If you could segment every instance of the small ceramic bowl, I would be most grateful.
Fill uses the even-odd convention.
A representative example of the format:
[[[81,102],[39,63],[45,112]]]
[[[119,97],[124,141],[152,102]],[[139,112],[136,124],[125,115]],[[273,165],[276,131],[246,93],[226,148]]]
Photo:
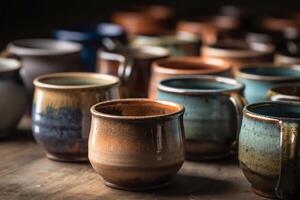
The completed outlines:
[[[14,130],[18,124],[18,123],[23,115],[26,108],[27,99],[27,95],[19,73],[21,66],[20,62],[16,60],[12,59],[0,58],[0,97],[1,95],[0,102],[0,113],[3,115],[0,121],[0,138],[10,135]]]
[[[196,57],[182,56],[184,57],[176,57],[158,60],[152,64],[152,71],[150,81],[150,86],[149,88],[148,97],[152,98],[156,98],[157,90],[157,85],[161,80],[181,75],[215,75],[231,77],[232,75],[232,67],[227,63],[222,60],[216,59],[207,59]]]
[[[106,185],[115,188],[129,190],[148,190],[161,187],[167,185],[183,164],[185,156],[184,147],[184,136],[183,119],[184,107],[178,104],[167,101],[143,99],[122,99],[118,100],[108,101],[94,105],[91,109],[92,117],[92,122],[89,140],[89,159],[96,172],[100,174]]]

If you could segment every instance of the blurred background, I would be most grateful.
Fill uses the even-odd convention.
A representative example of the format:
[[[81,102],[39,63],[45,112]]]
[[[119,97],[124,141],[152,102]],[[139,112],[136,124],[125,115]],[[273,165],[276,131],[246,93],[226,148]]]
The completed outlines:
[[[177,18],[181,18],[192,15],[214,14],[220,12],[220,8],[225,5],[235,5],[243,7],[249,12],[253,13],[255,17],[266,15],[270,13],[288,13],[298,11],[300,10],[300,1],[298,0],[279,1],[269,0],[249,0],[237,1],[215,0],[204,1],[198,0],[173,0],[155,1],[151,0],[146,1],[128,0],[124,1],[120,0],[111,0],[107,1],[95,0],[78,0],[74,1],[52,0],[12,0],[8,1],[1,1],[0,22],[2,26],[0,34],[0,48],[3,49],[9,41],[22,38],[51,37],[54,29],[61,26],[64,26],[94,22],[109,21],[112,13],[130,5],[141,4],[141,2],[148,4],[162,4],[169,5],[175,8]]]

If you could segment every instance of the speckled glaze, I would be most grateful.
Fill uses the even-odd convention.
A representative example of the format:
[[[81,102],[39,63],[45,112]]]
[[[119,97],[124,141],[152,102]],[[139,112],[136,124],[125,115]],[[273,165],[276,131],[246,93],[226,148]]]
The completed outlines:
[[[274,47],[269,44],[254,42],[248,44],[243,41],[237,40],[231,41],[221,41],[211,45],[207,45],[203,46],[201,52],[201,56],[207,58],[215,58],[222,59],[230,63],[234,68],[234,70],[240,67],[251,63],[264,62],[268,62],[272,61],[273,57]]]
[[[152,46],[161,46],[169,49],[171,53],[171,56],[199,56],[200,52],[201,42],[199,38],[193,34],[189,33],[170,33],[172,34],[156,35],[151,35],[153,36],[145,35],[139,35],[134,37],[131,42],[131,46],[135,47]]]
[[[196,57],[182,56],[184,57],[176,57],[158,60],[152,64],[152,71],[150,81],[150,85],[148,95],[149,98],[155,98],[157,93],[157,85],[161,80],[181,75],[217,75],[231,77],[232,75],[232,67],[227,63],[221,60],[217,59],[207,59]]]
[[[290,84],[285,84],[276,86],[272,88],[268,91],[268,96],[269,100],[274,101],[291,101],[300,102],[300,83],[292,83]]]
[[[34,89],[33,80],[38,76],[50,73],[72,71],[78,71],[80,64],[80,57],[81,45],[76,43],[51,39],[25,39],[21,40],[13,41],[8,44],[8,51],[12,54],[17,56],[21,59],[22,67],[20,73],[29,94],[33,95]]]
[[[90,107],[96,103],[107,100],[119,98],[119,90],[118,92],[119,79],[113,76],[91,73],[70,73],[60,73],[41,76],[34,80],[35,87],[36,87],[34,96],[32,116],[32,128],[35,139],[44,149],[48,158],[61,161],[84,161],[88,160],[88,139],[91,120]]]
[[[244,86],[233,79],[213,76],[182,76],[163,80],[159,83],[157,99],[171,100],[185,106],[186,110],[184,117],[184,121],[186,138],[186,145],[187,159],[193,160],[202,159],[215,159],[229,155],[230,152],[234,146],[239,129],[243,106],[245,103],[242,96],[242,93]]]
[[[259,195],[270,198],[293,199],[290,197],[299,197],[300,182],[298,173],[300,169],[298,163],[300,158],[298,136],[300,121],[300,110],[299,103],[285,102],[265,102],[263,103],[251,104],[245,107],[239,139],[239,155],[240,165],[245,176],[252,185],[253,191]]]
[[[27,97],[26,91],[21,79],[19,72],[21,65],[17,60],[11,59],[0,58],[0,97],[1,95],[0,102],[0,112],[2,115],[0,122],[0,138],[5,137],[12,133],[12,132],[16,127],[21,118],[24,113],[26,107]]]
[[[94,105],[91,109],[92,115],[92,122],[89,143],[89,159],[96,172],[100,174],[106,185],[115,188],[129,190],[147,190],[165,186],[169,183],[171,179],[181,167],[184,161],[185,156],[184,149],[184,138],[183,117],[184,109],[181,105],[166,101],[143,99],[122,99],[118,100],[109,101]]]
[[[245,96],[246,100],[250,103],[254,103],[268,100],[268,90],[277,85],[285,83],[291,83],[300,82],[300,67],[284,66],[286,67],[273,65],[272,63],[261,63],[259,64],[255,64],[247,66],[244,66],[236,72],[236,78],[239,82],[244,83],[246,87],[245,90]]]
[[[168,49],[160,47],[146,46],[148,47],[133,48],[123,49],[119,49],[112,51],[99,51],[98,55],[97,72],[114,75],[119,77],[121,81],[121,98],[146,98],[149,86],[149,82],[151,73],[151,64],[156,60],[165,58],[169,57],[170,53]]]

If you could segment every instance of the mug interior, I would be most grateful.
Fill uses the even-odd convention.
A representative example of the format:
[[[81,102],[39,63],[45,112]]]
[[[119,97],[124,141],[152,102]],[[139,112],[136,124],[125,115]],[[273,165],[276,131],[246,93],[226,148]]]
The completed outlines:
[[[118,83],[118,78],[113,76],[100,74],[98,75],[90,73],[59,73],[55,74],[51,74],[39,77],[34,81],[35,85],[38,86],[47,88],[68,89],[66,88],[97,87],[102,87],[112,85]]]
[[[243,87],[243,85],[232,79],[219,77],[204,77],[206,76],[199,77],[195,76],[197,77],[182,77],[167,79],[160,82],[159,89],[164,90],[180,91],[185,92],[183,91],[208,92],[212,91],[219,92],[228,91],[241,90]]]
[[[95,112],[98,113],[112,116],[121,117],[150,117],[168,115],[173,114],[179,112],[183,110],[183,107],[177,104],[165,101],[161,101],[141,100],[116,100],[118,101],[113,101],[97,104],[94,108]]]
[[[294,68],[270,66],[266,66],[264,67],[248,67],[240,69],[241,72],[248,74],[261,76],[280,77],[296,77],[300,78],[300,68],[298,69]]]
[[[247,106],[247,110],[257,115],[261,115],[274,118],[287,118],[300,119],[300,108],[299,104],[295,103],[289,103],[273,102],[269,102],[271,103],[266,103],[254,104]]]

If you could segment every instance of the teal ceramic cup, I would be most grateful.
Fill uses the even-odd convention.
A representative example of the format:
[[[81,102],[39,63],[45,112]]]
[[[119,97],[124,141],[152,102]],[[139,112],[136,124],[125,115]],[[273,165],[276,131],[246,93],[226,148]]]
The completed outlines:
[[[185,106],[186,111],[184,115],[184,122],[186,141],[186,156],[188,160],[209,159],[215,159],[229,155],[236,140],[237,134],[239,131],[243,105],[245,104],[242,95],[244,86],[233,79],[215,76],[210,76],[195,75],[191,76],[180,76],[160,81],[158,88],[157,98],[176,102]]]
[[[300,194],[300,167],[299,163],[300,159],[300,142],[299,138],[300,122],[300,104],[296,102],[264,102],[260,103],[247,105],[244,109],[242,124],[239,139],[239,155],[240,165],[245,176],[252,185],[253,191],[259,195],[270,198],[292,199],[294,198],[298,199]]]
[[[249,66],[245,66],[240,68],[235,75],[237,80],[245,85],[245,96],[246,100],[250,103],[256,103],[268,100],[268,90],[275,86],[279,84],[288,83],[300,82],[300,67],[292,66],[276,66],[270,63],[271,64],[265,63],[257,64]]]

